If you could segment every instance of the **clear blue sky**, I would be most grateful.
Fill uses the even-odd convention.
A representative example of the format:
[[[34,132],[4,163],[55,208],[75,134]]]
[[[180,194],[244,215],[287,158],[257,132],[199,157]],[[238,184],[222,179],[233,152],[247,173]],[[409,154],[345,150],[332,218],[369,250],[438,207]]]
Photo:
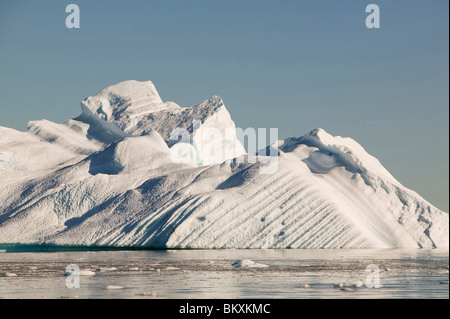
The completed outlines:
[[[281,138],[301,135],[319,126],[334,135],[350,136],[363,145],[368,152],[377,157],[398,180],[447,212],[449,207],[449,63],[449,2],[445,0],[401,1],[358,0],[326,1],[199,0],[159,1],[34,1],[0,0],[0,125],[25,130],[28,121],[44,118],[61,123],[80,114],[79,101],[107,86],[129,79],[153,81],[163,99],[173,101],[183,106],[192,106],[215,94],[222,97],[238,127],[277,127]],[[365,6],[371,3],[379,4],[381,12],[381,29],[365,28]],[[79,4],[81,12],[81,29],[67,29],[65,6],[71,3]]]

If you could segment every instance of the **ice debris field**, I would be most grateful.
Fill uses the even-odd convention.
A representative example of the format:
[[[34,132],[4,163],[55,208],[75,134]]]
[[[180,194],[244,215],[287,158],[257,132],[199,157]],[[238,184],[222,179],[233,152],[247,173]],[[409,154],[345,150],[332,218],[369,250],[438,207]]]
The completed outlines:
[[[0,245],[9,243],[163,248],[394,248],[449,247],[449,216],[432,205],[415,192],[404,187],[373,157],[352,139],[331,135],[322,129],[315,129],[303,136],[281,140],[267,147],[276,149],[277,169],[270,174],[260,174],[264,161],[251,161],[234,133],[235,125],[221,98],[215,96],[195,106],[186,108],[171,102],[163,102],[152,82],[125,81],[107,88],[81,102],[81,115],[60,125],[46,120],[29,122],[27,133],[0,126]],[[228,133],[224,145],[218,145],[229,156],[220,160],[198,153],[196,147],[203,137],[198,134],[200,128],[212,128]],[[183,149],[198,160],[194,163],[174,162],[170,152],[181,145],[170,136],[178,129],[190,133],[190,138]],[[268,155],[264,152],[257,152],[261,159]],[[256,267],[242,261],[242,266]]]

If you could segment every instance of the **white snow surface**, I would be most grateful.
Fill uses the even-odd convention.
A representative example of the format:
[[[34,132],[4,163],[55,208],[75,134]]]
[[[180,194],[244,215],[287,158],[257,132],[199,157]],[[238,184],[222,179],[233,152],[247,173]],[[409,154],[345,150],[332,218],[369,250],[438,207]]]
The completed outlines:
[[[352,139],[332,136],[322,129],[316,129],[301,137],[290,138],[276,142],[270,147],[278,149],[278,169],[272,174],[260,174],[261,163],[239,163],[202,157],[194,164],[173,163],[170,149],[181,145],[170,138],[176,128],[186,129],[192,137],[189,142],[194,152],[202,141],[198,128],[236,129],[221,98],[215,96],[193,107],[183,108],[172,102],[163,102],[152,82],[126,81],[107,88],[81,102],[82,115],[61,125],[44,120],[30,122],[28,133],[0,127],[0,243],[8,243],[169,248],[340,248],[449,247],[449,217],[417,194],[401,185],[379,162]],[[233,157],[247,158],[245,151],[234,134],[225,141]]]

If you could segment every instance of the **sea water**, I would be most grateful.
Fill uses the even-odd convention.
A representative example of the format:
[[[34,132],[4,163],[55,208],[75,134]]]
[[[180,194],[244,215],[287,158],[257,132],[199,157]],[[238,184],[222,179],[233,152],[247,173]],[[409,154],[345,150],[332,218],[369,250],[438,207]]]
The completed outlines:
[[[66,251],[62,248],[43,251],[26,251],[31,249],[8,247],[0,251],[0,298],[284,298],[449,298],[449,249],[416,249],[412,250],[392,249],[373,250],[369,249],[329,250],[325,249],[285,250],[124,250]],[[269,267],[236,267],[231,264],[244,259]],[[65,273],[69,265],[77,267],[80,271],[89,270],[91,275],[83,275],[74,280],[75,273]],[[338,284],[354,285],[359,282],[359,286],[344,290]],[[378,288],[372,288],[374,282],[379,283]]]

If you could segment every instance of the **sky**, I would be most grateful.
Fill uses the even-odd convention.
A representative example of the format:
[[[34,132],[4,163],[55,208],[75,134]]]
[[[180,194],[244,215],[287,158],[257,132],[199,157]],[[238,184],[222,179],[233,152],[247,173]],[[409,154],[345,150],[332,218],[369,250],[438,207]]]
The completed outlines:
[[[381,162],[403,185],[414,190],[437,207],[449,212],[449,2],[445,0],[369,0],[319,0],[291,1],[237,0],[85,1],[52,1],[0,0],[0,125],[25,131],[29,120],[46,119],[61,123],[80,114],[80,101],[106,87],[127,80],[152,80],[164,101],[173,101],[184,107],[193,106],[214,95],[221,96],[237,127],[278,128],[280,138],[303,135],[318,126],[333,135],[352,137]],[[72,2],[80,7],[80,29],[68,29],[65,24],[66,16],[65,8]],[[380,28],[367,29],[365,7],[373,2],[380,7]]]

